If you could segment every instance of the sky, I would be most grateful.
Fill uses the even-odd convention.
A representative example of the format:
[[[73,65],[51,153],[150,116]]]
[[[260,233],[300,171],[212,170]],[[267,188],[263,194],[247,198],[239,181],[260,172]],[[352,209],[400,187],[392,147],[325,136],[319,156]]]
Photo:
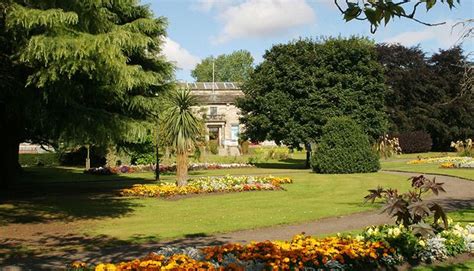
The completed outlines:
[[[332,0],[142,0],[141,2],[150,6],[156,17],[166,17],[168,22],[167,35],[164,42],[163,54],[176,65],[176,79],[182,81],[195,81],[191,76],[191,71],[202,59],[212,55],[228,54],[241,49],[248,50],[253,56],[256,64],[261,63],[263,54],[275,44],[286,43],[299,38],[315,38],[327,36],[338,36],[347,37],[352,35],[365,36],[377,42],[398,43],[408,46],[420,45],[429,55],[441,49],[448,49],[458,43],[461,27],[453,28],[454,23],[474,17],[474,0],[461,0],[461,4],[451,10],[447,6],[440,3],[428,12],[423,8],[417,9],[417,18],[428,23],[447,22],[440,26],[426,26],[410,20],[396,18],[385,27],[381,26],[374,35],[370,33],[370,26],[368,22],[354,20],[346,23]],[[474,44],[472,39],[463,44],[464,51],[474,51]]]

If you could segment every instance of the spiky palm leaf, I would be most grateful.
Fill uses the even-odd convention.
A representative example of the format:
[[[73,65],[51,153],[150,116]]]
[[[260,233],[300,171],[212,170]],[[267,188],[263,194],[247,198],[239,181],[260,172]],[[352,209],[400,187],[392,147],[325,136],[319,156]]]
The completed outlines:
[[[176,152],[181,154],[186,153],[191,149],[193,149],[201,133],[202,122],[197,118],[192,109],[192,107],[197,105],[196,98],[187,90],[179,90],[170,92],[166,103],[166,107],[162,119],[162,128],[166,139],[169,145],[174,148]]]

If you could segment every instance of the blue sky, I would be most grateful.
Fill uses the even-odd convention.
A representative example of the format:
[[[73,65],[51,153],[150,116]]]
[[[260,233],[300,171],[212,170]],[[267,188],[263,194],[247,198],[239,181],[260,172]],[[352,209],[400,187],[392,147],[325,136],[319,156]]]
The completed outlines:
[[[370,34],[369,23],[358,21],[345,22],[332,0],[171,0],[142,0],[142,3],[149,4],[155,15],[167,17],[168,23],[168,36],[165,42],[164,51],[165,56],[177,66],[176,76],[177,80],[192,81],[190,71],[201,59],[211,55],[227,54],[240,49],[251,51],[257,65],[262,60],[262,56],[266,50],[271,48],[273,44],[284,43],[300,37],[341,36],[359,35],[368,37],[378,42],[398,42],[408,46],[420,44],[423,49],[429,53],[436,52],[439,48],[446,49],[456,44],[459,36],[460,27],[452,30],[452,26],[458,21],[474,17],[474,0],[461,0],[461,4],[452,10],[440,4],[428,12],[423,8],[418,9],[417,18],[430,23],[447,22],[443,26],[430,27],[405,19],[395,19],[386,27],[380,27],[375,34]],[[465,51],[474,51],[474,45],[472,40],[464,44]]]

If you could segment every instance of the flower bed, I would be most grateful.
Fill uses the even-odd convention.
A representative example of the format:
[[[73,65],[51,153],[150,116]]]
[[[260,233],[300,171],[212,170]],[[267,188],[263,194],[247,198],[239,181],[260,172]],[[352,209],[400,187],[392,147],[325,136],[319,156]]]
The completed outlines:
[[[156,167],[155,165],[121,165],[123,166],[111,167],[104,167],[92,168],[83,172],[86,173],[98,175],[103,175],[122,174],[140,172],[151,172],[155,171]],[[250,164],[238,163],[222,164],[218,163],[192,163],[188,166],[188,170],[210,170],[217,169],[240,168],[244,168],[255,167]],[[176,171],[176,165],[174,164],[172,165],[160,165],[159,169],[161,173],[168,173]]]
[[[237,192],[257,190],[281,190],[282,188],[281,184],[293,183],[290,178],[282,178],[270,176],[263,177],[245,176],[234,177],[228,175],[224,177],[203,177],[190,180],[186,186],[178,186],[175,184],[168,183],[153,185],[134,185],[132,188],[120,190],[120,194],[123,196],[157,197],[165,197],[194,194],[220,192]]]
[[[100,264],[94,267],[88,268],[86,264],[81,262],[74,262],[69,270],[185,270],[190,267],[194,270],[303,270],[309,268],[328,270],[375,270],[379,268],[393,268],[402,263],[407,262],[414,264],[424,262],[429,263],[436,260],[442,261],[449,257],[468,252],[474,252],[474,225],[462,226],[456,225],[432,235],[424,237],[415,231],[402,226],[384,225],[375,227],[369,227],[361,234],[354,237],[348,236],[336,236],[319,239],[310,237],[303,234],[297,235],[290,241],[276,241],[254,242],[244,245],[230,243],[220,246],[205,247],[200,249],[192,248],[181,249],[170,247],[166,247],[141,259],[115,264]]]
[[[440,164],[441,169],[442,168],[474,168],[474,158],[470,157],[442,157],[438,158],[433,158],[421,159],[413,160],[406,163],[410,164]]]

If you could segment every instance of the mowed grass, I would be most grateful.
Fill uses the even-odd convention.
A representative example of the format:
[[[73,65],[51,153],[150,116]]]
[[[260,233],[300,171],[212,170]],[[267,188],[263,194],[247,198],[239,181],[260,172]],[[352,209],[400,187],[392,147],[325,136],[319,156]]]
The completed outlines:
[[[224,232],[308,221],[325,217],[341,215],[368,210],[378,207],[370,204],[363,204],[363,197],[367,194],[367,190],[381,185],[406,190],[409,184],[404,177],[381,173],[340,175],[326,175],[314,174],[307,170],[302,170],[291,174],[286,174],[294,179],[294,184],[285,185],[285,191],[249,192],[199,196],[175,200],[170,200],[153,198],[137,199],[122,199],[131,202],[133,206],[137,206],[134,211],[127,215],[117,218],[108,218],[97,222],[94,229],[87,232],[94,235],[103,234],[120,239],[136,240],[154,238],[159,239],[166,238],[176,238],[197,235],[207,235],[220,232]]]
[[[407,161],[400,161],[394,160],[396,161],[382,161],[381,164],[383,170],[392,170],[408,172],[414,172],[426,174],[436,174],[445,175],[464,178],[465,179],[474,180],[474,169],[460,169],[440,168],[440,164],[407,164]]]
[[[119,197],[117,191],[137,183],[146,184],[155,183],[153,172],[125,174],[114,176],[99,176],[83,174],[82,169],[61,167],[53,168],[26,168],[25,173],[20,183],[25,191],[20,194],[27,195],[32,191],[38,195],[11,199],[0,205],[0,219],[5,226],[11,223],[40,223],[56,219],[61,220],[93,220],[93,225],[88,224],[82,231],[91,235],[106,235],[123,240],[140,241],[153,239],[157,240],[210,234],[309,221],[331,216],[338,216],[372,209],[379,207],[371,204],[363,204],[363,197],[367,194],[367,190],[379,186],[396,188],[402,190],[408,189],[409,183],[405,177],[387,173],[327,175],[317,174],[302,168],[304,153],[297,153],[293,158],[282,161],[269,160],[252,168],[190,171],[191,178],[204,176],[235,175],[261,175],[288,176],[294,180],[293,184],[285,185],[285,191],[265,191],[221,194],[195,195],[187,198],[173,199],[147,198],[127,198]],[[474,170],[464,170],[439,169],[434,165],[406,165],[406,157],[382,162],[384,169],[402,170],[416,172],[444,174],[448,172],[464,173],[462,177],[474,179]],[[175,178],[173,174],[162,174],[162,181],[174,182]],[[429,166],[431,170],[425,172],[422,166]]]
[[[417,267],[412,269],[414,271],[466,271],[470,271],[474,270],[474,257],[469,260],[463,263],[451,264],[440,264],[424,266]]]

